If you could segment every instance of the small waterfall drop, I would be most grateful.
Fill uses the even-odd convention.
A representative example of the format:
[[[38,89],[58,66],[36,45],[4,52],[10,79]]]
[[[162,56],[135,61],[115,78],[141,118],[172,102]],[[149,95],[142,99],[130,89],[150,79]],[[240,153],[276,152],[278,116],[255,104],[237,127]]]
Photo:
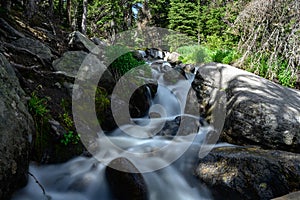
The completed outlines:
[[[152,172],[143,173],[149,194],[147,199],[152,200],[163,199],[178,200],[211,199],[211,195],[207,188],[198,181],[193,175],[193,170],[197,165],[199,149],[202,143],[203,139],[212,129],[211,127],[199,127],[195,132],[189,132],[184,135],[173,136],[173,134],[161,134],[165,129],[166,122],[175,124],[176,119],[183,117],[190,117],[187,119],[199,124],[200,116],[189,116],[184,113],[186,100],[191,82],[193,81],[194,75],[190,73],[187,77],[191,79],[181,79],[173,84],[166,80],[163,73],[158,69],[153,69],[153,76],[157,78],[158,82],[158,87],[156,96],[152,100],[149,114],[154,113],[159,114],[160,118],[152,118],[148,117],[131,120],[137,124],[146,125],[144,126],[135,126],[128,124],[117,129],[108,135],[110,142],[116,144],[122,149],[128,152],[143,153],[150,153],[155,154],[156,150],[168,145],[172,147],[146,160],[132,160],[140,171],[147,171],[147,167],[152,167],[161,164],[167,166]],[[65,163],[56,165],[38,166],[32,163],[29,170],[36,177],[39,182],[45,189],[47,196],[45,196],[33,177],[29,177],[29,181],[26,187],[15,193],[12,200],[39,200],[43,199],[64,200],[99,200],[110,200],[114,199],[104,174],[106,166],[94,158],[78,157]],[[109,158],[127,157],[120,151],[99,151],[99,155],[109,154]],[[108,141],[98,140],[99,146],[105,149]],[[180,153],[180,158],[176,160],[169,165],[173,155]],[[135,137],[130,137],[123,131],[136,133]],[[167,68],[167,63],[160,68]],[[171,132],[167,129],[165,132]]]

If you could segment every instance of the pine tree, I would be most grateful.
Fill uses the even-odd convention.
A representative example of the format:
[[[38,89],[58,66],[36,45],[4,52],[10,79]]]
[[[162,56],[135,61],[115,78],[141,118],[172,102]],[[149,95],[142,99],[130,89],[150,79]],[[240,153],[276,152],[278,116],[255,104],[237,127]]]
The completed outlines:
[[[198,1],[180,0],[171,0],[170,5],[170,7],[168,17],[170,23],[169,26],[170,29],[186,34],[189,36],[197,37],[197,33],[199,28],[198,18],[199,20],[199,6]]]

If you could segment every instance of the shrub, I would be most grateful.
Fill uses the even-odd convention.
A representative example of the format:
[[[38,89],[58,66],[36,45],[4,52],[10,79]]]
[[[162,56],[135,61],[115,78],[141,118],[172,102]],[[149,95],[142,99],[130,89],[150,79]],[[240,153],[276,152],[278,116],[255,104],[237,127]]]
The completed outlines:
[[[138,61],[138,60],[134,58],[133,54],[127,47],[121,46],[115,45],[117,46],[112,46],[107,48],[105,52],[107,59],[108,64],[110,64],[109,67],[115,78],[118,79],[125,74],[125,73],[138,66],[145,64],[145,62],[143,61]]]
[[[239,58],[239,54],[234,50],[230,50],[224,49],[226,50],[220,49],[218,49],[212,53],[211,56],[213,62],[216,62],[226,64],[230,64],[232,63]]]
[[[49,111],[46,106],[47,104],[47,99],[45,98],[39,98],[36,94],[36,92],[32,92],[32,96],[28,102],[29,110],[34,116],[35,117],[46,117],[46,116],[49,112]]]
[[[287,62],[285,61],[284,61],[280,63],[280,68],[279,68],[277,77],[281,85],[290,87],[294,87],[295,81],[296,83],[297,78],[292,72],[288,66]]]
[[[60,140],[62,144],[64,144],[66,146],[69,144],[78,144],[80,140],[80,135],[76,133],[73,133],[73,131],[69,131],[69,132],[64,134],[62,139]]]
[[[207,62],[209,56],[207,51],[208,51],[207,49],[201,46],[196,45],[193,45],[189,46],[183,46],[177,49],[177,52],[181,54],[182,55],[178,58],[184,63],[189,64],[198,64],[202,63]]]

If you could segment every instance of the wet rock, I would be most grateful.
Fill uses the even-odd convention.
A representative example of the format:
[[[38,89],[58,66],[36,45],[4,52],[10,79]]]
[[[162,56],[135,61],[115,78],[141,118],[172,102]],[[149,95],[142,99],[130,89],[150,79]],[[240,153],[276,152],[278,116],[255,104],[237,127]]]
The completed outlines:
[[[135,199],[142,200],[148,199],[148,194],[146,184],[142,174],[139,173],[139,171],[128,159],[120,157],[110,162],[109,166],[106,168],[105,173],[107,179],[111,190],[116,199],[125,200],[131,200]],[[118,169],[123,171],[116,170]]]
[[[85,51],[89,53],[99,54],[100,52],[99,48],[90,40],[84,35],[78,31],[73,31],[69,36],[69,43],[68,43],[70,50],[72,50],[81,51],[79,50]]]
[[[174,136],[183,136],[196,133],[198,132],[200,126],[199,119],[187,116],[179,116],[172,120],[168,120],[165,122],[163,128],[155,135],[162,136],[167,136],[172,138]]]
[[[262,146],[266,148],[285,150],[300,153],[300,92],[289,88],[284,87],[248,72],[227,65],[215,64],[210,64],[199,68],[198,72],[202,75],[204,81],[198,85],[200,89],[204,87],[207,94],[208,101],[206,103],[212,111],[217,104],[214,102],[217,92],[222,93],[226,93],[227,99],[226,119],[224,127],[224,131],[221,136],[223,141],[231,143],[244,145],[249,144],[254,144]]]
[[[280,196],[296,190],[300,190],[300,155],[283,151],[267,150],[263,150],[253,147],[242,148],[244,147],[222,147],[215,149],[202,159],[201,159],[196,172],[197,177],[203,182],[211,187],[216,199],[268,199]]]
[[[168,53],[170,52],[167,52],[165,57],[164,60],[170,62],[172,64],[178,64],[182,61],[179,60],[180,54],[176,52]]]
[[[0,199],[9,199],[10,195],[17,189],[25,185],[27,181],[27,174],[29,162],[29,152],[30,148],[29,146],[32,136],[34,127],[32,118],[28,112],[25,103],[25,93],[21,88],[18,80],[14,73],[14,71],[4,56],[0,53],[0,127]]]
[[[147,57],[149,57],[155,59],[163,59],[164,57],[164,56],[163,52],[158,49],[154,48],[150,48],[146,50]]]
[[[28,38],[21,38],[17,40],[12,42],[11,44],[17,47],[21,48],[26,49],[32,53],[32,54],[41,59],[47,62],[47,63],[51,63],[53,56],[49,47],[48,47],[44,44],[38,40],[36,40]]]

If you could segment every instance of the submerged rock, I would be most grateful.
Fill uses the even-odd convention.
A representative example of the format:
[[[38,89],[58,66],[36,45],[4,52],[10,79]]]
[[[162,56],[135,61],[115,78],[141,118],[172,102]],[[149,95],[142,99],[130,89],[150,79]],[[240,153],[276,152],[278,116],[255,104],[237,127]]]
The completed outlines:
[[[212,188],[214,194],[216,199],[268,199],[280,196],[296,190],[300,190],[300,155],[282,151],[268,150],[264,150],[254,147],[249,147],[245,148],[241,147],[224,147],[220,148],[216,148],[205,157],[201,160],[196,170],[196,174],[198,178]]]
[[[27,180],[27,174],[29,163],[30,138],[32,137],[34,127],[32,118],[28,112],[25,103],[25,93],[21,88],[13,70],[9,63],[1,53],[0,56],[0,127],[0,199],[9,199],[10,195],[17,189],[25,185]]]
[[[136,199],[137,200],[143,200],[148,199],[148,193],[145,181],[142,175],[143,174],[140,174],[138,169],[127,159],[122,157],[121,157],[112,161],[106,169],[105,172],[110,188],[115,197],[115,199],[130,200]],[[123,171],[116,170],[119,169]],[[133,173],[128,173],[131,172]]]

